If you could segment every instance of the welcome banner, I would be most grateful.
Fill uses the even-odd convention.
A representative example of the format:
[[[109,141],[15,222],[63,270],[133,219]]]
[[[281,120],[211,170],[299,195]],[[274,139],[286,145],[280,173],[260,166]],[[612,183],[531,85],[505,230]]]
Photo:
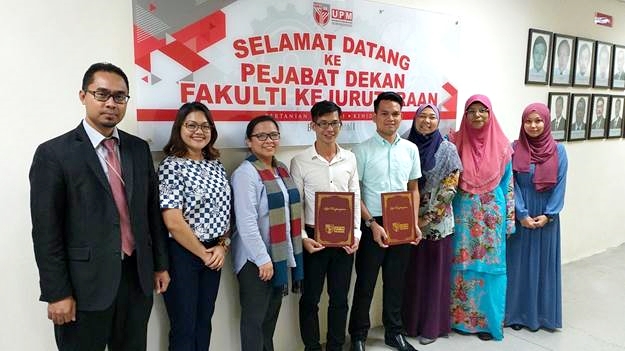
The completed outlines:
[[[280,123],[283,145],[308,145],[315,140],[309,126],[311,105],[322,100],[332,100],[342,107],[344,124],[339,139],[339,143],[357,143],[369,137],[376,129],[371,120],[374,98],[381,91],[396,91],[404,97],[402,132],[409,128],[416,108],[424,102],[435,103],[443,110],[441,128],[455,127],[457,92],[450,78],[455,76],[458,30],[457,21],[446,15],[361,0],[327,1],[289,0],[280,2],[267,0],[209,1],[203,0],[153,1],[133,0],[135,63],[135,92],[139,135],[148,140],[153,150],[161,150],[167,140],[177,109],[185,102],[200,101],[209,107],[217,124],[219,147],[244,147],[244,132],[247,121],[260,114],[272,114]]]

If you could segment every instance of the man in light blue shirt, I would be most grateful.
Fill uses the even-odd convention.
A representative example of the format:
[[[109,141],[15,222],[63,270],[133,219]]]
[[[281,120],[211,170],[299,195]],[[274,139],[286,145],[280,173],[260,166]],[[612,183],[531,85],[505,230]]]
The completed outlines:
[[[378,95],[374,103],[373,121],[376,125],[376,132],[372,137],[355,147],[354,152],[356,156],[362,199],[361,203],[362,235],[355,263],[357,275],[349,326],[352,344],[351,350],[364,351],[366,338],[370,327],[369,312],[379,270],[382,266],[383,286],[383,322],[385,329],[385,343],[401,351],[411,351],[416,350],[405,340],[401,314],[405,270],[408,263],[411,245],[407,244],[392,246],[385,245],[387,235],[383,227],[381,200],[381,193],[408,190],[413,192],[416,238],[412,244],[416,246],[421,238],[421,233],[417,224],[419,203],[418,180],[421,176],[419,153],[418,148],[412,143],[400,137],[397,132],[402,119],[403,98],[394,92],[385,92]]]

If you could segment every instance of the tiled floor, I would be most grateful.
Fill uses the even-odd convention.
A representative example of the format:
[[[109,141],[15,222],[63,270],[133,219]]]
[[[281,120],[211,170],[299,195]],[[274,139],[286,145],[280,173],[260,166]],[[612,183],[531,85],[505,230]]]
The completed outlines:
[[[440,338],[435,342],[425,346],[421,345],[413,338],[408,339],[418,350],[436,351],[440,350],[451,351],[461,350],[498,351],[533,351],[556,350],[574,351],[578,350],[591,351],[625,351],[625,244],[604,253],[563,265],[563,329],[552,333],[540,330],[534,333],[526,330],[516,331],[505,327],[503,341],[498,342],[492,341],[484,342],[473,336],[466,336],[453,333],[446,338]],[[384,345],[382,328],[375,328],[370,334],[367,344],[367,351],[394,350]],[[345,351],[350,348],[346,344]]]

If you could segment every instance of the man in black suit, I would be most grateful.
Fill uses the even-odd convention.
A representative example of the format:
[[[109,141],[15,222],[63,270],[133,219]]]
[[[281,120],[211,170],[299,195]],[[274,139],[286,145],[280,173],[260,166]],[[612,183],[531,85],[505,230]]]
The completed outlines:
[[[621,115],[622,111],[622,104],[621,99],[617,98],[613,100],[615,105],[614,109],[614,113],[612,115],[612,119],[610,123],[610,128],[613,129],[621,129],[623,120]]]
[[[596,101],[595,106],[595,114],[596,118],[594,122],[592,123],[591,128],[594,129],[604,129],[605,127],[605,118],[604,114],[605,100],[603,97],[599,97]]]
[[[586,130],[586,124],[585,120],[586,112],[586,101],[584,98],[580,98],[577,102],[576,104],[575,115],[575,119],[571,125],[571,130],[575,131],[576,130]]]
[[[552,130],[553,131],[564,131],[565,129],[566,123],[566,119],[563,114],[563,109],[564,103],[563,98],[562,96],[558,96],[556,97],[555,106],[555,118],[551,120]]]
[[[48,318],[53,321],[58,350],[89,350],[131,351],[146,350],[147,325],[153,301],[152,291],[159,293],[166,291],[169,282],[167,253],[165,243],[167,235],[160,213],[158,187],[150,151],[146,142],[115,128],[125,115],[128,98],[128,78],[121,69],[109,63],[96,63],[89,68],[84,75],[79,97],[86,110],[86,117],[75,129],[42,144],[36,150],[30,172],[32,233],[35,255],[40,274],[41,301],[48,302]]]

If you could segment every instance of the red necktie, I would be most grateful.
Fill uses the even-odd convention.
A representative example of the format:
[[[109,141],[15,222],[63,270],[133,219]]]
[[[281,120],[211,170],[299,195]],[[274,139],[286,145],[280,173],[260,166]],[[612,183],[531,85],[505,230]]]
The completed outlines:
[[[103,140],[103,144],[107,151],[106,162],[108,170],[108,178],[116,206],[118,210],[119,214],[121,233],[122,250],[125,255],[131,256],[134,249],[134,239],[131,228],[128,208],[125,191],[124,190],[124,182],[122,178],[120,163],[115,151],[116,143],[116,139],[111,138]]]

